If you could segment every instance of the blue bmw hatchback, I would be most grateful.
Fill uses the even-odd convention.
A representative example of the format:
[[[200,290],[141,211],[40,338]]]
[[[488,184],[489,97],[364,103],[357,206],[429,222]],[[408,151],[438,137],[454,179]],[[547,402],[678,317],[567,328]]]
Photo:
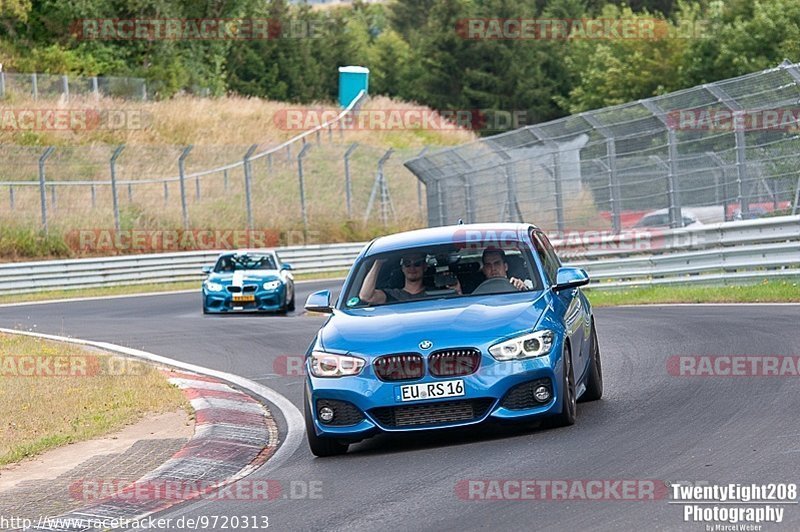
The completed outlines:
[[[345,453],[350,444],[381,432],[404,432],[474,425],[489,420],[530,420],[543,417],[558,427],[575,423],[577,401],[598,400],[603,394],[602,367],[591,306],[579,287],[589,282],[586,272],[577,268],[563,267],[545,234],[533,225],[518,224],[447,226],[402,233],[375,239],[362,250],[347,277],[340,298],[332,305],[330,291],[311,293],[305,305],[306,310],[331,314],[312,342],[306,356],[305,417],[309,445],[314,455],[327,456]]]

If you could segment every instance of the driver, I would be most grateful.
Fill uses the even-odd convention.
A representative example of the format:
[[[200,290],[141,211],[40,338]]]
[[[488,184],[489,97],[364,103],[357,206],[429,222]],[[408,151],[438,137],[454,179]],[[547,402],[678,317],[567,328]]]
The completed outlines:
[[[496,278],[508,279],[508,265],[504,251],[500,249],[495,249],[489,248],[484,250],[482,257],[482,261],[483,265],[482,270],[487,279]],[[522,291],[531,289],[523,280],[513,277],[507,280],[518,290]]]
[[[401,290],[396,288],[376,289],[378,275],[386,259],[377,259],[366,276],[359,293],[359,298],[369,304],[382,304],[387,302],[408,300],[422,298],[427,295],[423,283],[423,276],[427,265],[425,253],[411,253],[402,256],[400,263],[405,280],[404,286]],[[452,287],[458,295],[462,294],[459,281]]]

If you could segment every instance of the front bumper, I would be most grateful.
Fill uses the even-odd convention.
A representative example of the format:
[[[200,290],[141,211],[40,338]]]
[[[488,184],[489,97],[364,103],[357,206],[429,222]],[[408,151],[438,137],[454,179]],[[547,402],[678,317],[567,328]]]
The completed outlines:
[[[461,377],[433,377],[428,374],[419,380],[396,382],[383,382],[376,377],[371,366],[367,365],[358,377],[318,378],[309,374],[306,384],[314,426],[317,435],[357,440],[382,432],[404,432],[474,425],[492,419],[501,421],[528,420],[560,413],[562,406],[562,383],[563,367],[561,342],[557,341],[550,355],[532,359],[509,362],[498,362],[487,354],[483,354],[480,368],[473,374]],[[403,402],[399,401],[399,387],[406,384],[433,383],[463,378],[465,395],[459,397]],[[360,412],[360,421],[348,406],[347,425],[337,424],[335,416],[333,422],[323,423],[318,417],[320,405],[330,405],[330,401],[341,401],[351,405]],[[551,389],[551,399],[545,403],[520,401],[530,387],[524,389],[516,388],[530,383],[545,384]]]
[[[267,291],[262,288],[253,292],[249,292],[242,295],[254,295],[254,301],[250,302],[233,302],[234,294],[230,293],[226,290],[218,292],[209,292],[203,288],[203,305],[207,312],[212,313],[222,313],[248,311],[253,311],[274,312],[285,308],[287,289],[285,284],[281,284],[277,289]]]

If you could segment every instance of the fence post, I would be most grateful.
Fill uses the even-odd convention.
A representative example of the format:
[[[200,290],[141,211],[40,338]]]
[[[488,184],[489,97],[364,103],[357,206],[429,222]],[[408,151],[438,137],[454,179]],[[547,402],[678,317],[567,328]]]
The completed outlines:
[[[292,162],[291,148],[291,144],[289,144],[286,146],[287,158],[287,162],[290,166]]]
[[[48,159],[55,149],[55,147],[50,146],[43,152],[39,159],[38,164],[39,183],[40,193],[41,210],[43,230],[46,234],[48,230],[47,211],[46,186],[45,165],[46,159]]]
[[[189,144],[183,151],[179,157],[178,161],[179,169],[179,177],[181,200],[182,213],[184,230],[189,230],[189,218],[186,198],[185,181],[185,161],[194,146]]]
[[[321,131],[322,130],[318,129],[316,131],[316,142],[318,146],[321,144]]]
[[[53,184],[50,185],[51,196],[51,200],[52,210],[56,211],[55,210],[57,207],[57,199],[56,186]]]
[[[14,189],[12,184],[9,188],[10,209],[13,210],[15,209],[15,202]]]
[[[747,176],[746,141],[744,128],[738,127],[735,130],[736,164],[737,178],[737,201],[740,207],[740,212],[743,217],[749,212],[749,201],[745,196],[745,184]],[[732,112],[733,116],[733,123],[738,123],[743,112],[741,105],[733,98],[720,86],[713,84],[702,85],[707,90]],[[789,69],[789,73],[796,79],[796,75],[792,73],[793,69]]]
[[[683,227],[683,222],[680,193],[678,179],[679,172],[678,166],[677,138],[674,128],[668,128],[668,142],[669,168],[667,177],[668,185],[669,208],[670,218],[670,225],[672,228]]]
[[[797,180],[796,185],[794,197],[794,204],[792,210],[792,215],[796,215],[796,214],[800,213],[800,210],[798,210],[800,207],[800,175]]]
[[[143,101],[147,101],[148,100],[146,82],[144,81],[142,81],[142,99]]]
[[[168,203],[169,195],[168,181],[164,181],[163,185],[164,199],[164,206],[166,207]]]
[[[267,154],[267,161],[268,171],[271,172],[272,170],[272,165],[273,163],[272,158],[272,154],[271,152]]]
[[[472,174],[466,173],[463,177],[464,181],[465,201],[465,211],[466,223],[473,223],[474,219],[474,211],[473,204],[472,187],[469,176]]]
[[[68,101],[69,97],[69,86],[68,79],[67,75],[62,75],[62,94]]]
[[[332,124],[329,124],[328,127],[328,137],[329,143],[332,143],[332,135],[333,137],[332,128]]]
[[[120,230],[120,220],[118,199],[116,183],[116,161],[125,147],[125,144],[118,146],[113,153],[110,162],[110,171],[111,183],[112,201],[115,227],[115,229],[118,235]]]
[[[678,164],[677,138],[675,128],[667,118],[664,110],[652,100],[641,100],[641,104],[653,114],[663,125],[668,135],[668,161],[667,180],[668,210],[671,228],[683,227],[683,219],[682,214],[678,178],[679,173]]]
[[[444,206],[444,196],[441,185],[441,179],[437,179],[436,185],[437,191],[438,208],[439,218],[439,225],[441,226],[445,225]]]
[[[223,172],[223,178],[224,192],[228,192],[229,182],[228,170],[224,169]]]
[[[303,166],[303,159],[310,148],[312,144],[305,144],[297,156],[298,168],[299,187],[302,219],[303,223],[304,241],[308,242],[308,223],[305,199]]]
[[[92,184],[91,187],[91,203],[92,209],[96,209],[96,185]]]
[[[0,98],[5,98],[6,92],[6,83],[5,72],[1,71],[0,72]]]
[[[245,195],[246,205],[247,223],[248,229],[252,231],[254,227],[252,208],[251,187],[252,171],[250,158],[257,148],[258,144],[253,144],[246,152],[243,159],[243,166],[245,181]]]
[[[705,152],[705,155],[710,158],[721,174],[721,180],[715,172],[715,198],[717,198],[717,203],[722,203],[724,211],[723,213],[724,221],[728,221],[728,206],[729,202],[727,177],[726,166],[725,162],[720,158],[718,154],[711,152]]]
[[[358,143],[353,143],[346,151],[344,155],[345,188],[347,213],[348,219],[352,219],[351,200],[351,176],[350,172],[349,159],[353,151],[358,147]]]
[[[422,182],[417,176],[417,185],[418,207],[420,217],[423,217],[422,196]],[[429,146],[424,146],[420,152],[416,156],[417,158],[425,155],[429,149]]]
[[[608,138],[606,144],[607,153],[610,193],[610,199],[612,215],[612,226],[614,234],[618,234],[622,231],[621,222],[621,209],[622,205],[621,196],[621,190],[617,170],[617,164],[615,138]]]
[[[378,160],[376,178],[370,196],[366,211],[364,217],[364,223],[368,221],[376,195],[380,192],[381,208],[381,217],[384,228],[387,224],[387,204],[393,210],[387,184],[386,185],[384,174],[384,164],[393,153],[393,149],[391,148]]]
[[[32,96],[33,100],[37,100],[38,98],[38,91],[37,76],[36,72],[31,74],[32,86]]]
[[[736,156],[737,184],[737,199],[740,206],[740,211],[744,219],[749,212],[749,201],[745,193],[745,182],[747,178],[746,140],[745,133],[742,128],[737,128],[735,134]]]
[[[195,176],[195,200],[198,201],[201,199],[201,191],[200,180],[200,176]]]
[[[553,170],[554,190],[556,208],[557,230],[561,236],[565,231],[564,212],[562,186],[561,179],[560,152],[553,152],[553,162],[554,166]]]
[[[95,98],[95,99],[99,99],[100,94],[99,93],[98,81],[96,76],[93,76],[91,79],[92,92]]]

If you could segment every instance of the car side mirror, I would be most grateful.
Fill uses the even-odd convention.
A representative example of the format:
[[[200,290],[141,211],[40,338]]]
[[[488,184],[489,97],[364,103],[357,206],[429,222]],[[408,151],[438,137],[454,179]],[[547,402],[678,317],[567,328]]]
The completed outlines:
[[[213,268],[213,266],[208,266],[208,265],[202,267],[202,272],[205,274],[209,274],[212,272]]]
[[[293,268],[291,264],[287,263],[283,263],[280,269],[283,270],[293,270]]]
[[[588,284],[590,280],[586,271],[580,268],[572,267],[562,267],[558,269],[556,283],[554,287],[554,291],[559,291],[583,286]]]
[[[304,307],[306,311],[322,313],[332,313],[331,302],[330,304],[331,294],[330,290],[322,290],[310,294],[307,299]]]

